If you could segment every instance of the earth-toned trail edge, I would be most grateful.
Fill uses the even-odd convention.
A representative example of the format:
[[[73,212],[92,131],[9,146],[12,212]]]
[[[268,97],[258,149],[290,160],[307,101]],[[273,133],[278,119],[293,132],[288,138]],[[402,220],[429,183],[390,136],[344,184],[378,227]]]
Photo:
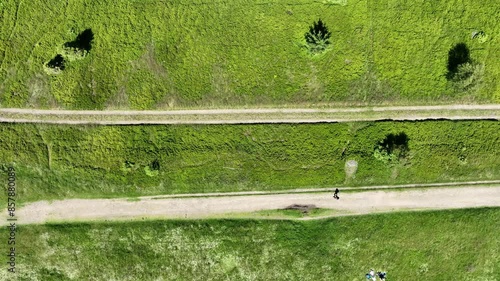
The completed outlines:
[[[440,187],[427,189],[395,190],[382,190],[359,192],[340,192],[340,200],[333,199],[332,192],[253,195],[206,197],[170,198],[156,199],[152,197],[145,197],[135,201],[124,199],[72,199],[49,202],[41,201],[28,204],[18,210],[16,215],[18,224],[37,224],[49,222],[60,222],[102,220],[125,220],[147,218],[201,218],[214,217],[222,215],[253,212],[262,210],[281,209],[293,204],[314,205],[319,208],[332,209],[336,212],[332,216],[337,216],[413,210],[428,210],[485,207],[500,207],[500,184],[489,186],[465,186],[450,188],[444,188]]]
[[[212,109],[190,110],[154,111],[127,111],[115,110],[105,111],[49,110],[6,108],[0,109],[0,122],[21,123],[83,124],[120,125],[145,124],[240,124],[263,123],[305,123],[338,122],[370,121],[383,120],[419,120],[440,119],[459,120],[500,119],[500,104],[491,104],[487,105],[459,105],[425,106],[372,107],[338,108],[272,108],[250,109]]]

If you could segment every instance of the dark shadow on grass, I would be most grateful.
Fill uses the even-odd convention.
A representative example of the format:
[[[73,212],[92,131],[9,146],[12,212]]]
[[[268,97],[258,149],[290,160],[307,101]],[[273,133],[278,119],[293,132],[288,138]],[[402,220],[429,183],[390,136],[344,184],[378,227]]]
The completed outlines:
[[[57,54],[56,56],[47,63],[47,67],[51,67],[49,68],[64,70],[65,68],[65,62],[64,58],[61,54]]]
[[[471,62],[470,54],[470,50],[469,49],[465,43],[459,43],[449,50],[448,57],[448,62],[447,66],[448,72],[445,77],[449,80],[452,80],[457,72],[460,65]]]
[[[407,153],[409,150],[408,146],[409,138],[406,133],[402,132],[398,134],[391,134],[393,133],[386,135],[386,136],[384,140],[378,143],[378,149],[382,150],[383,149],[386,153],[390,155],[396,152],[397,150],[398,154],[398,158],[405,157]]]
[[[87,29],[85,30],[79,34],[75,40],[70,42],[66,42],[63,47],[71,48],[88,52],[91,50],[92,46],[92,42],[94,38],[94,34],[91,29]]]

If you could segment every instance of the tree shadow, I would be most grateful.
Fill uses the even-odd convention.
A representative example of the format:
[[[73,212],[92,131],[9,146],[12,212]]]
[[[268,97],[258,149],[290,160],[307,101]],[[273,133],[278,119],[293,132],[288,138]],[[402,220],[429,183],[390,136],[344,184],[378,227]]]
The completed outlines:
[[[379,142],[379,147],[380,149],[384,149],[387,153],[388,154],[392,154],[397,151],[399,151],[399,156],[404,158],[405,154],[409,151],[408,145],[409,139],[406,133],[402,132],[398,134],[388,134],[383,141]]]
[[[458,71],[459,66],[466,63],[470,63],[471,61],[470,55],[470,51],[466,44],[464,43],[459,43],[449,50],[448,55],[448,62],[447,66],[448,72],[446,76],[447,80],[452,80],[455,75]]]
[[[64,47],[76,49],[81,50],[88,52],[91,50],[92,46],[92,42],[94,38],[94,34],[91,29],[87,29],[85,30],[79,34],[75,40],[70,42],[65,42]]]
[[[321,19],[319,19],[318,22],[314,22],[312,26],[309,27],[309,31],[305,35],[306,42],[312,44],[316,44],[319,40],[323,40],[327,41],[327,44],[329,44],[329,38],[331,37],[331,33]]]
[[[65,68],[65,61],[64,57],[60,54],[57,54],[56,56],[47,63],[47,67],[51,67],[49,68],[64,70]]]

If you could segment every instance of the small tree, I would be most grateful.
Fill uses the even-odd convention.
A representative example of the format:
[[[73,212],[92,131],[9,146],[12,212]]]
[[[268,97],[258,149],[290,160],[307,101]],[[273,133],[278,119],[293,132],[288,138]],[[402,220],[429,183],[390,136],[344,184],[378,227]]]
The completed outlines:
[[[308,49],[313,53],[318,53],[323,51],[327,48],[330,43],[329,39],[331,38],[331,33],[323,22],[319,18],[318,22],[314,22],[312,26],[310,26],[309,31],[305,34],[305,38],[307,45]]]

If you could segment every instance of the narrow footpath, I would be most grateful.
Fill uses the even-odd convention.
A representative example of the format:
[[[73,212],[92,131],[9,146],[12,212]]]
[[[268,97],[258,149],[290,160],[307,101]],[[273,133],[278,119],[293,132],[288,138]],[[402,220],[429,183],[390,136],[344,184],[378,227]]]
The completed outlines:
[[[500,184],[485,186],[472,186],[402,190],[382,190],[355,192],[339,192],[340,200],[335,200],[332,192],[253,195],[243,195],[204,197],[164,198],[145,197],[135,201],[124,199],[74,199],[49,202],[41,201],[28,204],[17,211],[18,224],[39,224],[49,222],[89,221],[94,220],[124,220],[148,218],[162,218],[166,219],[181,218],[204,218],[222,216],[229,217],[233,214],[249,213],[262,210],[281,209],[294,204],[312,204],[320,208],[325,208],[334,210],[333,216],[340,216],[387,212],[417,210],[430,210],[483,207],[500,207]]]

